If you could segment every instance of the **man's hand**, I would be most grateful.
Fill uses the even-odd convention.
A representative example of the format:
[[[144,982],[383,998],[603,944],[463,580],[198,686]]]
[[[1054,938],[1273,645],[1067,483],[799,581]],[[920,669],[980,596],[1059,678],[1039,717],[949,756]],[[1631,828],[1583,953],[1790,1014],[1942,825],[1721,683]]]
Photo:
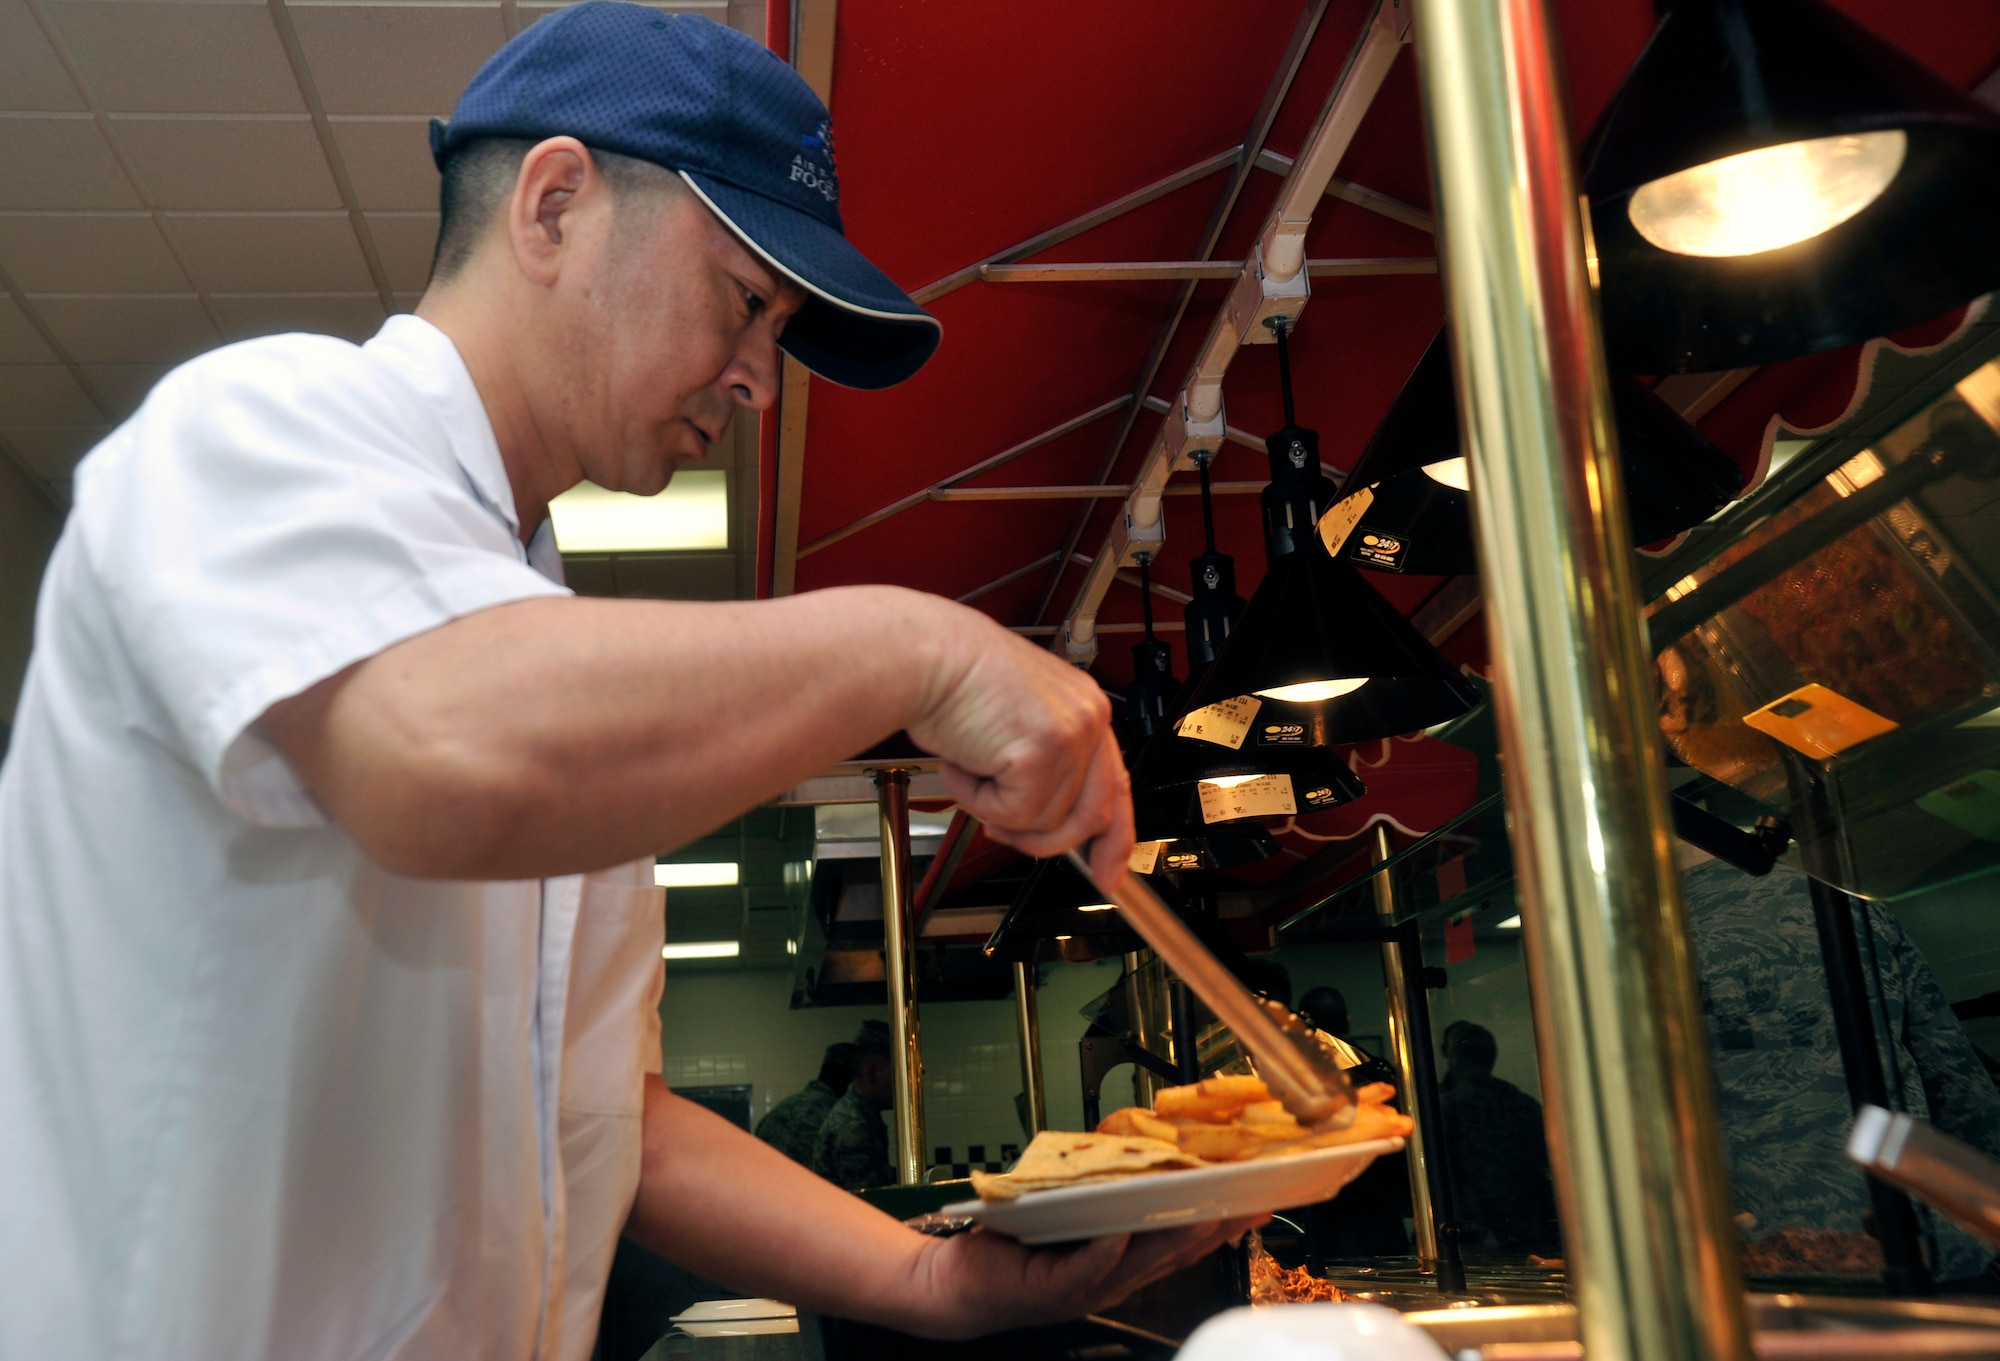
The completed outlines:
[[[693,1272],[746,1292],[786,1300],[805,1310],[872,1322],[928,1337],[955,1338],[1073,1318],[1108,1307],[1148,1282],[1190,1265],[1268,1215],[1036,1250],[983,1230],[944,1240],[922,1236],[857,1197],[814,1175],[725,1119],[670,1093],[657,1077],[647,1077],[641,1178],[626,1237]]]
[[[1134,834],[1129,781],[1111,729],[1108,699],[1086,673],[969,611],[960,610],[938,637],[938,685],[927,713],[907,726],[914,741],[945,758],[942,775],[957,804],[982,822],[995,839],[1036,857],[1049,857],[1089,841],[1093,874],[1104,884],[1124,874]]]
[[[1112,1306],[1143,1285],[1191,1265],[1219,1247],[1271,1218],[1265,1214],[1178,1229],[1107,1237],[1070,1247],[1028,1248],[1005,1237],[980,1230],[947,1239],[935,1239],[919,1262],[927,1296],[936,1302],[936,1318],[906,1325],[929,1336],[956,1338],[1077,1318]]]

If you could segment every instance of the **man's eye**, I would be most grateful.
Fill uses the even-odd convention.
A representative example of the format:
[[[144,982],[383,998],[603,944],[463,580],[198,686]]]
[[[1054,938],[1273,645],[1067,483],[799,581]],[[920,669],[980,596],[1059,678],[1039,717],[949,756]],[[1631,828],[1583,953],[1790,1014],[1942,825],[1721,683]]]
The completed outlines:
[[[741,288],[747,310],[754,316],[762,312],[768,305],[766,300],[748,288]]]

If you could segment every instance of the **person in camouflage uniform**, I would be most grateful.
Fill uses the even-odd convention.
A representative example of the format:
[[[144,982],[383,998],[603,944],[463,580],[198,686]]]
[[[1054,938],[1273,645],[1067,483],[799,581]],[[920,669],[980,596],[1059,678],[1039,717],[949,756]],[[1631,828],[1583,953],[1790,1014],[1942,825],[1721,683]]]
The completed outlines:
[[[1751,1243],[1794,1228],[1861,1235],[1869,1200],[1863,1175],[1843,1154],[1852,1113],[1805,875],[1782,864],[1760,879],[1710,859],[1684,873],[1685,898],[1718,1081],[1721,1123],[1740,1215],[1755,1217],[1744,1236]],[[1857,923],[1869,988],[1890,1082],[1903,1110],[1986,1152],[2000,1157],[2000,1096],[1923,957],[1887,908],[1869,902]],[[1917,1207],[1939,1279],[1963,1279],[1979,1274],[1992,1253],[1918,1203]]]
[[[845,1093],[834,1104],[817,1133],[811,1165],[814,1171],[850,1191],[892,1184],[897,1181],[881,1112],[894,1107],[894,1093],[889,1030],[885,1022],[873,1020],[864,1023],[856,1040],[852,1080]]]
[[[802,1089],[778,1102],[755,1127],[756,1136],[806,1167],[811,1167],[820,1126],[850,1084],[856,1046],[843,1041],[827,1047],[819,1074]]]

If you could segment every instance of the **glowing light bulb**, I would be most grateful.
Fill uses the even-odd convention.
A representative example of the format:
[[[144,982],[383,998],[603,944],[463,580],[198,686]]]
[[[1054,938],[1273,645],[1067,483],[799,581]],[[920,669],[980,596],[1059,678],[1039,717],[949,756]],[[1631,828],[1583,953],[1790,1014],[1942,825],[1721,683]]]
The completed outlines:
[[[1290,703],[1306,703],[1328,700],[1352,693],[1368,683],[1368,677],[1306,682],[1260,690],[1254,693],[1260,696]]]
[[[1718,159],[1645,184],[1634,193],[1627,211],[1636,230],[1660,250],[1706,258],[1744,256],[1782,248],[1824,233],[1862,211],[1889,187],[1905,159],[1908,138],[1901,129],[1789,142]]]
[[[1103,912],[1116,910],[1116,904],[1108,903],[1085,904],[1078,909],[1082,912]]]
[[[1467,460],[1461,456],[1422,466],[1422,471],[1434,481],[1461,491],[1469,491],[1469,471]]]

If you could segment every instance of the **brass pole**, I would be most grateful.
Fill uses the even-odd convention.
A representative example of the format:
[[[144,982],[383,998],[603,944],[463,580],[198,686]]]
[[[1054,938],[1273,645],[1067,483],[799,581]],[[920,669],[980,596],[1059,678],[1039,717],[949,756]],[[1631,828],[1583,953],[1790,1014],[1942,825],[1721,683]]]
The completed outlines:
[[[908,799],[909,775],[905,769],[873,771],[878,792],[885,966],[891,1036],[895,1107],[895,1150],[899,1185],[922,1185],[926,1167],[922,1071],[915,975],[914,922],[908,906],[911,883],[911,853]]]
[[[1123,981],[1130,1037],[1139,1047],[1157,1053],[1158,1027],[1153,1024],[1153,1007],[1148,988],[1142,982],[1142,972],[1154,955],[1144,948],[1124,953],[1125,974]],[[1143,1065],[1135,1063],[1133,1067],[1134,1105],[1150,1108],[1161,1083],[1155,1074]]]
[[[1411,985],[1399,946],[1386,939],[1380,948],[1388,1017],[1388,1040],[1406,1112],[1417,1113],[1418,1077],[1412,1039],[1408,993]],[[1435,1271],[1439,1258],[1439,1236],[1437,1219],[1430,1192],[1424,1126],[1420,1119],[1406,1141],[1406,1157],[1419,1270]],[[1372,886],[1378,921],[1384,928],[1396,925],[1395,897],[1391,873],[1384,871],[1374,875]],[[1391,854],[1387,828],[1378,823],[1373,830],[1370,858],[1379,865]]]
[[[1016,961],[1013,966],[1017,1025],[1019,1038],[1023,1088],[1025,1096],[1030,1138],[1047,1128],[1045,1087],[1039,1035],[1037,988],[1033,964]]]
[[[1675,869],[1650,678],[1589,264],[1548,0],[1423,0],[1417,43],[1460,407],[1495,677],[1495,704],[1558,1199],[1585,1350],[1593,1361],[1749,1361],[1749,1336],[1709,1059]]]

